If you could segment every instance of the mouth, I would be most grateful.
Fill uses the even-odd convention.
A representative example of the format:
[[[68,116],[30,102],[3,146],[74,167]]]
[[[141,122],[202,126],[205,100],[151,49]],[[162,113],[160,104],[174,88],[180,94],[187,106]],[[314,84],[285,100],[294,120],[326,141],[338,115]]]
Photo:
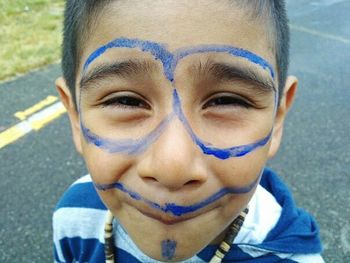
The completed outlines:
[[[115,188],[122,192],[131,198],[128,199],[138,203],[153,211],[163,214],[159,218],[166,222],[175,222],[179,220],[184,220],[181,218],[190,218],[194,216],[202,211],[207,210],[214,206],[219,201],[226,196],[236,194],[245,194],[251,191],[257,184],[259,182],[260,176],[247,186],[241,187],[229,187],[223,188],[203,200],[198,202],[191,205],[182,205],[174,203],[169,203],[161,204],[144,197],[140,194],[128,188],[120,182],[115,183],[106,185],[96,184],[95,182],[95,187],[99,190],[103,191]]]
[[[207,213],[219,207],[219,205],[205,209],[199,213],[192,213],[186,216],[177,217],[169,215],[170,214],[165,213],[161,213],[161,214],[148,211],[148,209],[145,209],[137,207],[132,204],[129,203],[130,207],[131,206],[143,215],[150,218],[155,220],[165,225],[174,225],[183,222],[191,220]]]

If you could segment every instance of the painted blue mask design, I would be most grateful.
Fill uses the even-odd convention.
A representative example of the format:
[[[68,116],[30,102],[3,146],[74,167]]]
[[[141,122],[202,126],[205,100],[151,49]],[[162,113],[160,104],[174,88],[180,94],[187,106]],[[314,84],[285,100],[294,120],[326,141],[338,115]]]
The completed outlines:
[[[241,157],[267,144],[271,137],[272,131],[265,137],[255,142],[249,144],[224,148],[218,148],[202,140],[194,133],[182,110],[180,98],[175,88],[173,94],[173,112],[169,115],[152,131],[144,137],[136,140],[132,139],[113,140],[100,137],[84,126],[81,120],[81,128],[86,141],[110,153],[137,154],[144,152],[163,132],[174,118],[178,118],[182,123],[195,144],[199,147],[204,154],[213,156],[222,160],[234,157]],[[268,70],[273,79],[275,74],[271,65],[262,58],[249,51],[225,45],[204,45],[180,49],[172,53],[167,50],[164,45],[153,42],[135,39],[119,38],[99,48],[90,55],[83,66],[85,72],[90,64],[109,49],[116,48],[135,48],[151,54],[157,60],[162,62],[165,75],[170,82],[174,84],[174,72],[179,61],[184,58],[192,54],[213,52],[220,53],[226,53],[234,56],[243,58],[261,67],[265,70]],[[277,93],[275,90],[275,109],[277,104]]]
[[[177,118],[182,124],[192,140],[201,150],[204,154],[209,155],[222,160],[234,157],[241,157],[267,144],[271,137],[272,131],[265,137],[255,142],[249,144],[224,148],[218,148],[202,140],[195,134],[182,110],[181,99],[175,87],[173,93],[173,111],[161,121],[155,129],[141,139],[127,139],[115,140],[103,138],[94,133],[83,124],[81,112],[79,110],[82,131],[86,141],[110,153],[117,153],[133,155],[141,153],[147,150],[150,145],[155,142],[172,121]],[[169,52],[165,46],[154,42],[135,39],[119,38],[99,48],[90,55],[83,66],[83,70],[86,71],[91,63],[109,49],[116,48],[135,48],[144,52],[150,53],[155,59],[161,61],[163,66],[165,76],[174,85],[174,72],[180,60],[193,54],[214,52],[219,53],[224,53],[245,59],[269,72],[270,75],[274,80],[275,74],[271,65],[262,58],[249,51],[242,49],[224,45],[204,45],[193,47],[183,48],[173,52]],[[136,201],[142,202],[153,209],[176,216],[181,216],[193,213],[217,201],[227,195],[232,194],[244,194],[249,192],[259,183],[260,175],[253,182],[246,186],[242,187],[229,187],[223,188],[205,199],[199,202],[187,206],[171,203],[159,204],[144,197],[123,184],[119,182],[108,184],[99,184],[95,183],[95,187],[99,190],[104,191],[111,189],[117,189],[126,194],[132,199]],[[162,244],[163,257],[170,259],[175,255],[176,243],[170,240],[165,240]],[[277,105],[278,95],[275,89],[275,109]]]

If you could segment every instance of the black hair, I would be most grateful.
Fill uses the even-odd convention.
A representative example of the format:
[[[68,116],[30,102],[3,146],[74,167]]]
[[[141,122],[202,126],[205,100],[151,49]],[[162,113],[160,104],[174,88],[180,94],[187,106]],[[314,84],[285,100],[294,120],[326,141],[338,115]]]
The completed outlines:
[[[259,19],[266,22],[267,35],[267,41],[272,41],[271,46],[274,52],[276,61],[278,77],[278,89],[280,94],[279,99],[281,99],[288,72],[289,62],[290,29],[289,31],[288,19],[286,11],[286,7],[285,0],[244,0],[246,1],[235,0],[235,3],[240,7],[246,10],[250,14],[252,19]]]
[[[76,77],[82,51],[87,38],[88,32],[96,21],[98,16],[102,13],[103,8],[114,0],[66,0],[64,19],[64,24],[62,56],[62,67],[63,75],[72,95],[75,104],[76,102],[75,89]],[[275,53],[278,77],[278,84],[279,94],[282,94],[287,75],[289,62],[289,28],[285,5],[285,0],[233,0],[235,4],[242,8],[251,14],[252,19],[264,19],[266,23],[266,27],[269,41],[272,41],[271,46]]]
[[[76,81],[76,77],[81,55],[84,48],[84,44],[87,39],[87,36],[89,31],[95,22],[97,18],[102,12],[103,8],[107,6],[107,5],[114,0],[66,0],[64,18],[63,36],[62,53],[62,68],[63,76],[71,93],[74,103],[76,103],[75,87]]]

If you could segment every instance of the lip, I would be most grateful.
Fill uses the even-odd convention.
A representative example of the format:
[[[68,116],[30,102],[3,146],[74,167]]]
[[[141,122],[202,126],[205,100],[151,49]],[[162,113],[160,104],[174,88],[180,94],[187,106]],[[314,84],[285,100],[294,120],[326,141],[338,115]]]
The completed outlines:
[[[158,221],[162,223],[162,224],[169,225],[173,225],[190,219],[192,218],[167,218],[156,215],[154,215],[151,213],[146,212],[144,211],[138,210],[139,212],[145,216],[149,217]]]
[[[191,220],[206,214],[219,207],[219,203],[214,206],[206,208],[208,209],[203,209],[202,211],[198,213],[194,213],[186,216],[176,217],[170,215],[166,213],[156,213],[152,212],[147,209],[144,209],[133,204],[129,202],[127,202],[129,206],[130,206],[142,214],[142,215],[157,221],[165,225],[169,225],[169,226]]]
[[[135,191],[130,189],[119,182],[113,184],[107,185],[108,189],[115,188],[124,193],[124,201],[131,207],[137,210],[142,214],[148,217],[158,221],[166,225],[171,225],[179,223],[207,213],[223,204],[224,200],[232,194],[244,194],[250,192],[256,185],[260,177],[257,177],[257,179],[247,186],[241,187],[229,187],[223,188],[206,198],[200,201],[192,203],[191,205],[178,204],[177,202],[158,202],[151,200]]]

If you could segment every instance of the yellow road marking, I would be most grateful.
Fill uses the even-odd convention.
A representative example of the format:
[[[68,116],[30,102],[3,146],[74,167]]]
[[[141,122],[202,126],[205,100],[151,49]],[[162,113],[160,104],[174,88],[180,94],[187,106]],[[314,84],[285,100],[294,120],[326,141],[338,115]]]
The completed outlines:
[[[14,115],[14,116],[23,121],[24,120],[29,116],[58,100],[59,99],[55,96],[50,95],[50,96],[27,109],[23,111],[16,112]]]
[[[335,35],[311,29],[296,25],[292,24],[290,24],[290,28],[293,30],[294,30],[307,33],[320,37],[328,39],[333,40],[347,44],[350,44],[350,39],[349,39]]]
[[[26,120],[23,121],[15,125],[0,133],[0,149],[14,142],[28,133],[32,131],[37,131],[44,127],[50,122],[56,119],[66,112],[65,108],[61,102],[58,102],[34,114]]]
[[[0,134],[0,149],[13,142],[24,136],[24,135],[32,130],[28,122],[22,122],[8,129],[1,133]]]
[[[44,127],[45,126],[50,122],[62,115],[62,114],[66,112],[66,110],[61,102],[59,102],[41,111],[40,114],[38,113],[32,116],[28,119],[28,121],[33,129],[37,131]]]

